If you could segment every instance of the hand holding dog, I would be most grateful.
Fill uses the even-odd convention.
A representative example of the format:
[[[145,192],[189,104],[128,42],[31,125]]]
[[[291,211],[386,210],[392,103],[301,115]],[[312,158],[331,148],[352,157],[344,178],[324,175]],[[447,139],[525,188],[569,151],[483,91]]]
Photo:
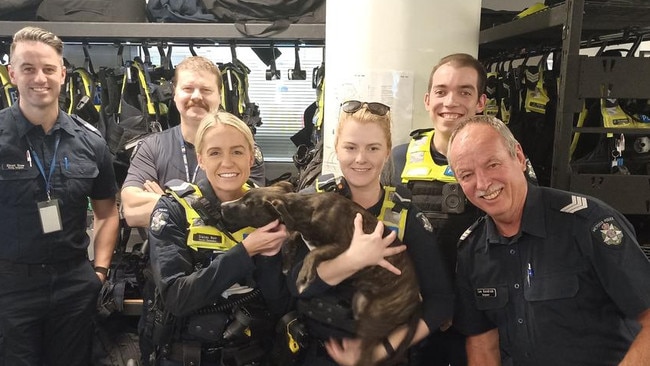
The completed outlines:
[[[265,256],[273,256],[279,253],[284,242],[288,235],[285,225],[280,223],[278,219],[257,229],[247,236],[242,242],[248,253],[251,257],[258,254]]]
[[[384,232],[384,226],[382,221],[378,221],[373,233],[367,235],[363,231],[363,220],[362,215],[357,213],[354,220],[354,234],[350,246],[344,254],[348,257],[350,265],[357,271],[369,266],[378,265],[397,275],[401,275],[401,271],[384,258],[403,252],[406,248],[405,245],[390,247],[396,237],[396,233],[393,231],[385,237],[382,237]]]
[[[325,343],[325,349],[332,359],[340,366],[353,366],[357,364],[361,355],[361,339],[355,338],[345,338],[339,341],[331,338]]]

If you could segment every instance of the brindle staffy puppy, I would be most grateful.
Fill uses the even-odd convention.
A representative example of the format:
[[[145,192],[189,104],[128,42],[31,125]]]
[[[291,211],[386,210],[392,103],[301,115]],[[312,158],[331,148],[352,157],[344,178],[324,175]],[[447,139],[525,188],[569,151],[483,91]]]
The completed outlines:
[[[229,222],[246,226],[261,227],[276,219],[280,219],[291,233],[299,233],[310,246],[314,248],[304,259],[296,284],[299,290],[306,288],[315,278],[318,264],[336,257],[349,247],[354,231],[354,220],[356,213],[361,213],[363,218],[363,231],[370,234],[374,231],[378,221],[376,217],[357,204],[337,193],[331,192],[308,194],[293,193],[291,184],[284,182],[270,187],[251,189],[241,199],[223,203],[221,207],[224,219]],[[421,300],[416,276],[412,261],[405,251],[387,258],[394,266],[401,270],[401,275],[396,275],[379,266],[367,267],[358,272],[349,279],[356,290],[352,301],[353,313],[357,322],[356,335],[362,339],[362,353],[358,365],[373,365],[372,356],[375,347],[398,326],[406,325],[410,328],[406,338],[396,349],[394,356],[382,362],[381,365],[392,365],[403,360],[414,333],[421,314]],[[392,245],[401,244],[397,238]],[[385,228],[384,236],[388,235],[389,229]]]

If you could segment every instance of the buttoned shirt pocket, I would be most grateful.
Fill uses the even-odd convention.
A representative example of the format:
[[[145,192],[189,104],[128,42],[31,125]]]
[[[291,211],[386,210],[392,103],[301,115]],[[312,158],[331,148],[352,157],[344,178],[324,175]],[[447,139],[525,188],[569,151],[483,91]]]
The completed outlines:
[[[555,273],[537,277],[532,277],[530,280],[530,285],[525,286],[524,291],[524,296],[527,301],[545,301],[571,298],[575,297],[579,289],[579,283],[577,275],[574,273]]]
[[[94,178],[96,178],[99,174],[99,170],[97,166],[94,162],[83,162],[65,161],[61,163],[61,170],[65,180],[66,188],[70,197],[75,198],[86,197],[91,196]]]
[[[21,169],[12,169],[11,164],[0,161],[1,168],[0,169],[0,204],[7,206],[13,206],[18,204],[31,203],[35,203],[37,199],[39,183],[38,181],[39,173],[36,167],[21,167]]]
[[[509,298],[507,285],[499,285],[495,286],[490,286],[478,287],[474,289],[477,309],[482,311],[497,310],[504,308],[508,302],[508,298]]]

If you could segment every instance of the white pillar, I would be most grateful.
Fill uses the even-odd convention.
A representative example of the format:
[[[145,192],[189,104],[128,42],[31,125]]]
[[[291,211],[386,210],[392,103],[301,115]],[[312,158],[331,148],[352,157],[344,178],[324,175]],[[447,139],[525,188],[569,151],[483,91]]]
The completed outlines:
[[[349,99],[382,102],[390,106],[393,119],[393,145],[408,142],[408,134],[412,129],[430,127],[431,123],[423,105],[424,94],[427,90],[429,74],[434,64],[445,55],[462,51],[477,56],[481,5],[481,0],[327,0],[326,37],[326,63],[324,137],[324,172],[338,172],[338,164],[335,157],[333,145],[340,103]]]

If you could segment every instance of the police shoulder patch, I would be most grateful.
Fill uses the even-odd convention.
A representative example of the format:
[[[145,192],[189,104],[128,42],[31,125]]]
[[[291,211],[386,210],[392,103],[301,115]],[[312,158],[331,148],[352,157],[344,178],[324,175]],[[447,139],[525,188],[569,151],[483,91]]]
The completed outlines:
[[[168,222],[169,217],[169,213],[168,209],[164,208],[157,208],[152,214],[150,225],[150,230],[155,233],[160,233],[165,226]]]
[[[621,245],[624,238],[624,234],[621,228],[621,224],[617,222],[615,218],[611,216],[598,221],[591,228],[592,234],[596,240],[604,244],[609,247],[617,247]]]

